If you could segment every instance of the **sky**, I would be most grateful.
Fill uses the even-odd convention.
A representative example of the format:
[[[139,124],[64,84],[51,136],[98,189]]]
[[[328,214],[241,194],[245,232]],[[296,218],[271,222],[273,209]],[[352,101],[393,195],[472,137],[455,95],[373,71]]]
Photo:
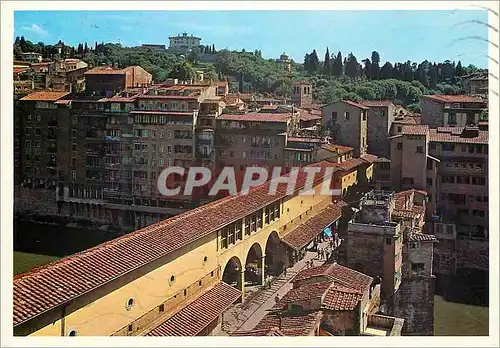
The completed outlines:
[[[456,61],[461,60],[463,65],[473,64],[484,69],[488,66],[488,27],[478,21],[487,23],[488,17],[486,10],[441,10],[437,11],[419,10],[359,11],[349,10],[323,11],[16,11],[14,15],[14,36],[24,36],[26,40],[54,44],[61,40],[67,44],[75,45],[81,42],[109,42],[120,43],[125,46],[138,46],[144,43],[169,45],[168,37],[186,32],[202,38],[201,43],[207,45],[215,44],[217,49],[245,50],[249,51],[260,50],[265,58],[278,58],[283,51],[297,62],[303,62],[304,55],[316,49],[321,61],[328,46],[330,53],[341,51],[344,57],[351,52],[360,60],[371,57],[371,52],[375,50],[380,54],[382,65],[385,61],[396,62],[412,61],[419,62],[426,60],[440,62],[447,60]]]

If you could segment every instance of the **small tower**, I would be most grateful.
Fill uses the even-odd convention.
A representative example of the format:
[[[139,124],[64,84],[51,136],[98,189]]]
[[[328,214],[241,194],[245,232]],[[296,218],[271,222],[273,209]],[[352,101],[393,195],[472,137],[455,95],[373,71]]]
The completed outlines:
[[[293,100],[294,104],[299,107],[305,105],[309,105],[313,104],[312,89],[312,84],[308,82],[302,81],[303,82],[298,82],[294,83]]]

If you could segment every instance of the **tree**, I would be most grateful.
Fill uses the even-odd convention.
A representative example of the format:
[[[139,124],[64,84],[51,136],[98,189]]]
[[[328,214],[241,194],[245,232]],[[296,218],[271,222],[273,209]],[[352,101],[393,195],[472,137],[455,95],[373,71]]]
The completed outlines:
[[[212,48],[211,54],[212,53],[213,54],[217,53],[216,48],[215,50],[215,46],[213,43]]]
[[[429,86],[431,89],[435,89],[437,88],[438,80],[438,69],[436,63],[435,63],[430,67],[429,72]]]
[[[355,56],[351,53],[350,53],[346,61],[345,68],[345,72],[347,76],[353,79],[359,78],[361,74],[360,67],[359,69],[359,64]]]
[[[382,67],[380,71],[380,78],[383,79],[390,79],[394,77],[394,69],[391,63],[390,62],[386,62]]]
[[[85,41],[84,50],[84,54],[85,54],[89,53],[89,49],[87,44]]]
[[[364,68],[362,68],[362,75],[366,76],[367,79],[371,79],[372,69],[372,64],[370,60],[371,59],[365,59],[362,61],[364,65]]]
[[[185,62],[178,63],[174,65],[169,75],[169,77],[174,78],[176,78],[182,81],[188,81],[192,80],[197,76],[193,67],[188,61],[183,61]]]
[[[461,62],[459,60],[456,66],[455,73],[456,76],[460,77],[465,75],[465,70],[462,66]]]
[[[380,56],[378,52],[377,51],[373,51],[371,57],[371,71],[370,73],[371,79],[378,80],[380,77],[380,69],[379,65],[380,61]]]
[[[323,75],[328,76],[326,77],[331,77],[331,67],[330,56],[328,46],[326,50],[325,57],[323,67]]]
[[[332,67],[332,75],[336,77],[338,77],[342,76],[344,68],[343,69],[343,64],[342,55],[340,51],[339,51],[333,62]]]
[[[20,47],[22,52],[26,52],[28,51],[27,48],[26,41],[24,37],[25,36],[21,36],[21,38],[19,42]]]

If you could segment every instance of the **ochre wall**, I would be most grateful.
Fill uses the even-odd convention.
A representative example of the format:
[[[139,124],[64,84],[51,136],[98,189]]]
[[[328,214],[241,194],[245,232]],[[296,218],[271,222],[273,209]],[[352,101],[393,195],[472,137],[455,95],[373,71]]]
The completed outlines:
[[[151,311],[158,311],[158,305],[165,303],[165,311],[163,315],[168,316],[169,309],[173,313],[180,307],[188,303],[211,284],[222,277],[222,272],[229,259],[236,256],[244,266],[249,251],[253,244],[258,242],[264,255],[269,236],[274,231],[282,233],[284,225],[305,220],[313,216],[308,211],[315,212],[330,202],[333,197],[316,194],[312,196],[296,196],[285,201],[282,206],[280,219],[266,225],[264,220],[262,229],[248,236],[243,235],[244,239],[227,249],[218,251],[217,233],[215,232],[169,255],[162,261],[163,265],[111,292],[83,307],[71,313],[64,318],[64,335],[68,335],[71,330],[76,330],[78,336],[107,336],[115,334],[127,334],[129,324],[133,324],[133,332],[139,332],[148,326],[144,319],[159,316]],[[31,334],[33,336],[61,336],[62,319]],[[170,306],[170,299],[175,295],[183,299],[185,288],[189,288],[185,300],[179,300]],[[127,303],[130,298],[134,298],[134,305],[127,310]],[[315,191],[319,193],[321,189],[321,184],[315,187]],[[176,279],[170,284],[172,274]],[[203,279],[203,284],[199,286],[198,281]],[[287,233],[293,229],[287,228]],[[207,261],[203,262],[206,255]],[[210,275],[214,270],[214,276]]]

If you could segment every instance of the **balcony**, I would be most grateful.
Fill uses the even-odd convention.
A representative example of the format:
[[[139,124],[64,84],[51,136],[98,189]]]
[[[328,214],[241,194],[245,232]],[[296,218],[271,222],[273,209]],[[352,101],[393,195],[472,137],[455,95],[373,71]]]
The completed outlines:
[[[196,138],[196,143],[199,145],[212,145],[213,143],[214,138],[213,140],[213,138],[209,139],[200,138]]]
[[[209,153],[200,152],[196,152],[196,157],[198,158],[205,159],[209,159],[213,158],[214,154],[213,152]]]

